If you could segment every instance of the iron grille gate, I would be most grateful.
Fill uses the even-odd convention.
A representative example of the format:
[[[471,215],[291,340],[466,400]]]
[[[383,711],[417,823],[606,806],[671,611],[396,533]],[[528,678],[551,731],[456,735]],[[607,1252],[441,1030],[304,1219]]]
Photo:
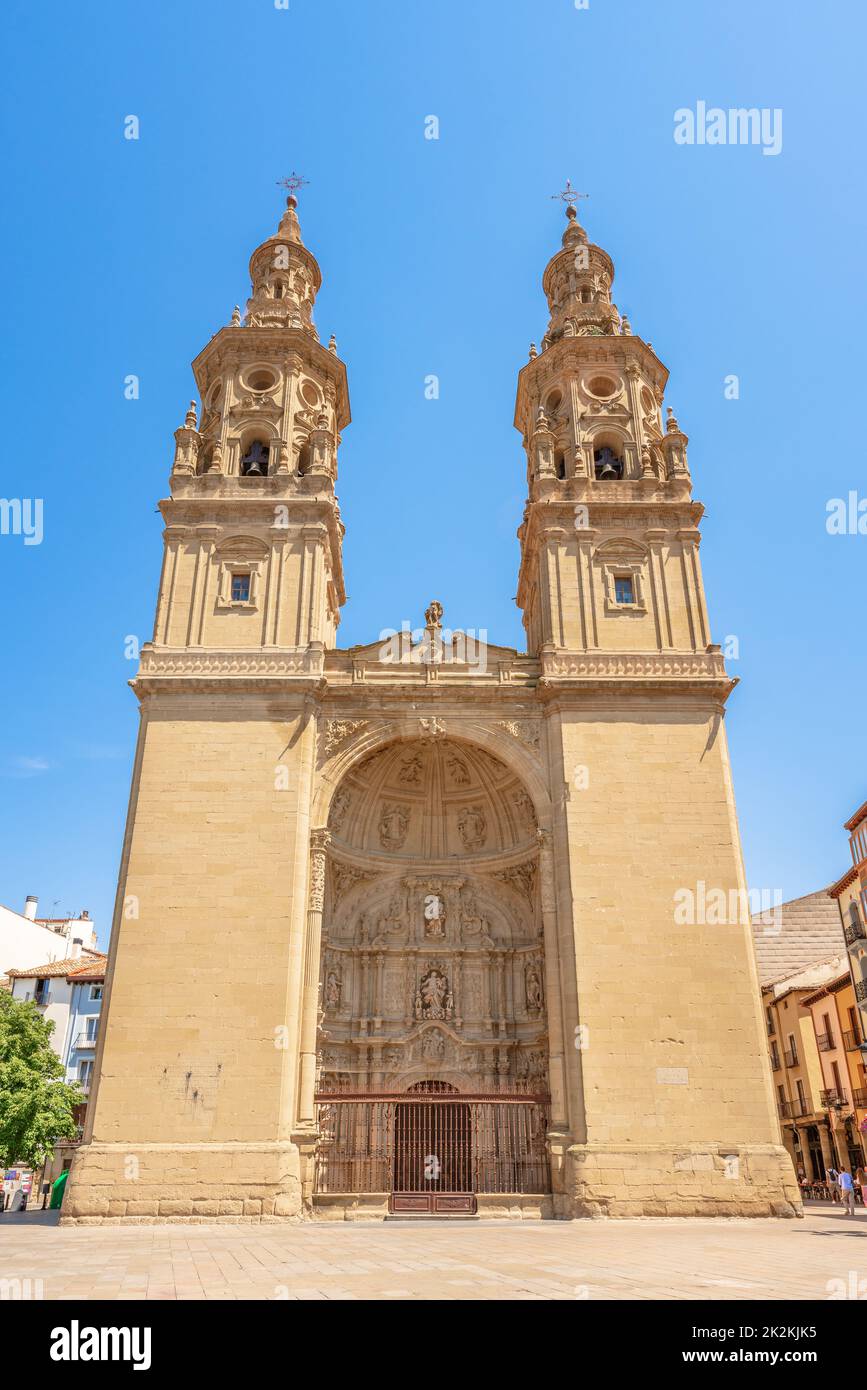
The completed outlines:
[[[317,1095],[320,1141],[316,1155],[315,1188],[316,1194],[389,1193],[391,1210],[438,1213],[474,1211],[476,1194],[544,1194],[550,1192],[550,1170],[546,1146],[548,1097],[536,1094],[461,1095],[452,1088],[430,1086],[401,1093],[321,1093]]]

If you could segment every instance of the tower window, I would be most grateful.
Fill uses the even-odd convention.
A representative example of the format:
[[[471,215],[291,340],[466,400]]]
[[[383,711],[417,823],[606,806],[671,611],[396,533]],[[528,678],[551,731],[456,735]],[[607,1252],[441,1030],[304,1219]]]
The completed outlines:
[[[241,461],[241,476],[261,477],[267,475],[269,454],[268,446],[260,440],[256,439],[250,443]]]
[[[250,603],[251,577],[250,572],[233,572],[231,578],[231,602],[236,603]]]
[[[615,599],[618,605],[634,605],[635,600],[634,582],[632,576],[615,576],[614,584],[615,590]]]
[[[562,453],[557,453],[555,459],[556,472],[557,478],[562,480],[566,478],[566,468],[565,455]]]

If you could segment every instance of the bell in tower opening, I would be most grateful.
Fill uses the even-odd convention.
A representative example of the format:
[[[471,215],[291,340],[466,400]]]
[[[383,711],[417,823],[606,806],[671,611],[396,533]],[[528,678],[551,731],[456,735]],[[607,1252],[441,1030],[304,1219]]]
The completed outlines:
[[[241,461],[241,476],[256,477],[262,477],[267,475],[268,471],[269,451],[267,447],[262,441],[255,439],[249,445]]]
[[[620,480],[623,476],[623,463],[610,447],[606,446],[594,452],[594,461],[595,475],[598,480]]]

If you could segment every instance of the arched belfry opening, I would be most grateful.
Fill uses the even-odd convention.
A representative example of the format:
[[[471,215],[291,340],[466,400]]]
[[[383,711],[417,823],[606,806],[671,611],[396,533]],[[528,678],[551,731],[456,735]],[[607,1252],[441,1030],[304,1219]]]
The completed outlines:
[[[539,839],[533,801],[521,780],[505,763],[478,745],[440,738],[392,743],[368,756],[346,773],[332,800],[320,962],[320,1020],[317,1053],[317,1105],[320,1139],[316,1170],[316,1199],[325,1202],[358,1195],[397,1211],[474,1211],[481,1200],[544,1198],[551,1188],[545,1142],[548,1114],[548,1044],[544,954],[538,880]]]

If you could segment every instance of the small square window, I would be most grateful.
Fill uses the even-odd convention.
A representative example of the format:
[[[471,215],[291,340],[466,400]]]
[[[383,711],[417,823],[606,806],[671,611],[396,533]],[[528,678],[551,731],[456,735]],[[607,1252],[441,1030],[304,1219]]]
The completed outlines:
[[[251,577],[249,573],[233,573],[231,579],[231,599],[233,603],[248,603],[250,600],[250,583]]]
[[[634,582],[632,578],[627,576],[615,577],[614,583],[615,591],[615,599],[618,605],[634,605],[635,601]]]

